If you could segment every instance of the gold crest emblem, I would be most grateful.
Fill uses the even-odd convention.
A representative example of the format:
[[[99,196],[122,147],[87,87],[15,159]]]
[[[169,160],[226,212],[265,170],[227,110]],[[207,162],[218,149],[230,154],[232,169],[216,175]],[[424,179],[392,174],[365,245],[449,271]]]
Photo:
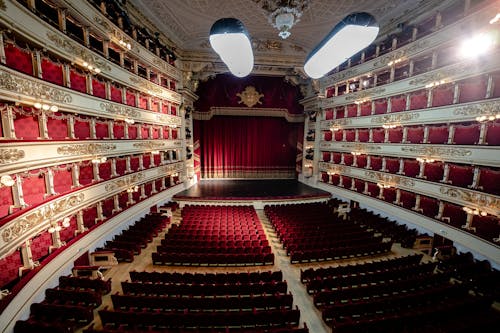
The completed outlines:
[[[252,107],[257,104],[263,104],[260,100],[260,98],[264,97],[264,94],[258,93],[255,88],[255,87],[251,86],[247,86],[243,92],[235,94],[242,99],[237,103],[239,104],[243,103],[244,104],[248,107]]]

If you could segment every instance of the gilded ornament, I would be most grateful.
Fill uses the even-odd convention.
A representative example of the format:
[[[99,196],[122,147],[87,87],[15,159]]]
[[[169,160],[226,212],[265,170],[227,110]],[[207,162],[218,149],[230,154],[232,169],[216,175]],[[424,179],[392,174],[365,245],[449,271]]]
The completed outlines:
[[[355,69],[350,69],[343,71],[328,78],[328,80],[327,84],[332,84],[342,80],[349,77],[353,76],[357,74],[357,70]]]
[[[9,242],[20,237],[25,233],[31,230],[35,227],[44,223],[47,223],[57,215],[65,212],[69,209],[78,205],[84,201],[84,193],[79,193],[77,194],[71,195],[42,206],[35,210],[21,217],[12,224],[6,227],[2,232],[2,238],[4,242]]]
[[[385,88],[376,88],[372,89],[364,90],[357,92],[348,94],[346,97],[346,100],[361,100],[367,98],[369,98],[375,95],[385,92]]]
[[[251,86],[247,86],[243,92],[235,94],[242,99],[237,103],[239,104],[243,103],[244,104],[248,107],[252,107],[257,104],[263,104],[260,100],[260,98],[264,97],[264,94],[258,93],[255,88],[255,87]]]
[[[71,95],[59,89],[56,89],[42,83],[37,82],[22,78],[13,76],[5,72],[0,74],[0,88],[29,96],[29,97],[47,100],[54,102],[63,103],[71,103],[72,99]]]
[[[373,67],[385,66],[392,62],[420,51],[426,48],[429,44],[429,40],[425,40],[417,41],[412,43],[405,48],[395,50],[387,55],[382,57],[377,58],[377,60],[373,63]]]
[[[449,187],[445,186],[440,186],[440,193],[459,200],[464,201],[470,204],[483,208],[487,208],[491,209],[496,210],[496,215],[499,215],[500,205],[500,199],[494,196],[478,192],[471,191],[463,189]]]
[[[171,164],[163,166],[159,168],[158,169],[158,174],[160,175],[164,175],[173,172],[181,172],[183,169],[183,167],[181,163],[173,163],[175,164]]]
[[[107,143],[90,143],[86,144],[80,144],[68,145],[62,146],[57,148],[57,153],[61,155],[92,155],[106,153],[116,149],[116,145]]]
[[[165,143],[160,141],[161,142],[155,141],[147,141],[145,142],[138,142],[133,144],[134,147],[137,148],[148,150],[152,150],[164,148],[165,147]]]
[[[106,103],[102,102],[104,103],[100,103],[100,108],[104,111],[105,111],[114,115],[119,115],[132,118],[136,118],[140,116],[140,112],[132,108],[121,105]]]
[[[365,171],[365,175],[368,179],[369,178],[378,182],[382,182],[382,183],[395,186],[395,185],[399,185],[409,187],[414,187],[415,185],[415,181],[410,178],[397,175],[387,174],[379,172],[373,171]]]
[[[22,150],[17,149],[13,148],[9,148],[7,149],[0,149],[0,165],[15,162],[25,157],[25,152]]]
[[[478,103],[462,107],[456,108],[453,112],[454,115],[471,116],[479,116],[495,114],[500,108],[500,101],[492,101],[490,102]]]
[[[439,147],[431,146],[427,147],[411,146],[403,147],[400,149],[404,152],[426,156],[432,157],[433,156],[440,156],[463,157],[472,156],[472,151],[467,149],[462,148],[444,147]]]
[[[380,116],[372,117],[371,120],[372,123],[378,123],[382,124],[387,123],[399,123],[407,121],[411,121],[419,118],[420,113],[401,113],[397,114],[391,114]]]
[[[373,145],[357,143],[344,143],[346,144],[341,144],[341,147],[344,148],[350,149],[356,151],[363,151],[376,150],[380,150],[382,146],[378,145]]]
[[[176,116],[169,115],[163,114],[157,114],[156,117],[157,121],[166,124],[164,125],[168,125],[181,126],[182,122],[182,120],[180,117]]]
[[[420,75],[409,81],[409,85],[422,85],[431,84],[435,82],[439,82],[442,80],[448,80],[453,78],[454,76],[468,72],[475,69],[473,65],[469,63],[470,64],[460,64],[452,66],[452,67],[437,71]]]
[[[99,16],[95,16],[94,19],[95,22],[101,26],[106,30],[109,32],[110,32],[114,33],[114,29],[111,28],[111,27],[106,20],[103,19]]]
[[[73,41],[68,38],[60,36],[58,34],[51,32],[47,32],[48,39],[55,43],[58,47],[73,55],[78,58],[93,65],[99,69],[104,70],[111,71],[111,68],[107,61],[94,54],[79,44]]]
[[[119,179],[112,181],[104,186],[106,191],[111,191],[115,190],[119,188],[126,188],[136,184],[137,183],[145,178],[145,176],[143,172],[139,172],[131,175],[130,176],[122,177]]]

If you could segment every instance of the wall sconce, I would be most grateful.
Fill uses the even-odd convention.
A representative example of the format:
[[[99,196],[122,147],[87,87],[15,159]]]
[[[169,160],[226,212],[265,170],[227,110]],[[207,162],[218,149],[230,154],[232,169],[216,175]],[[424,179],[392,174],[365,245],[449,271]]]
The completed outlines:
[[[478,216],[486,216],[488,215],[487,212],[479,210],[480,209],[474,208],[474,209],[467,207],[463,207],[462,209],[468,214],[470,214]]]
[[[0,177],[0,183],[2,186],[11,187],[15,184],[15,180],[9,175],[4,175]]]
[[[151,154],[154,155],[159,155],[160,153],[160,151],[158,150],[155,150],[151,151]]]
[[[479,122],[493,121],[499,119],[500,119],[500,113],[495,114],[497,115],[494,114],[479,116],[474,119]]]
[[[131,44],[127,42],[125,42],[122,38],[119,42],[119,45],[126,49],[131,50]]]
[[[128,192],[126,193],[131,193],[138,192],[139,188],[139,187],[140,186],[136,185],[132,187],[131,187],[126,190]]]
[[[45,103],[37,102],[33,105],[35,108],[36,109],[45,111],[56,112],[58,111],[58,107],[56,105],[52,105]]]
[[[382,189],[387,188],[393,187],[391,185],[382,183],[377,183],[377,186]]]
[[[394,64],[396,64],[402,61],[404,59],[402,58],[398,58],[398,59],[391,61],[386,65],[391,66]]]
[[[102,71],[100,69],[92,65],[87,62],[83,62],[82,65],[85,68],[94,73],[98,74]]]
[[[435,162],[435,159],[429,158],[416,158],[417,161],[421,163],[431,163]]]
[[[133,124],[136,122],[134,120],[129,118],[125,118],[124,121],[128,124]]]
[[[91,160],[92,163],[94,164],[98,164],[106,162],[107,158],[104,156],[102,157],[96,157]]]
[[[351,152],[352,155],[357,156],[361,155],[363,153],[359,152]]]
[[[435,81],[430,83],[426,85],[425,84],[425,88],[430,88],[438,86],[446,83],[448,81],[444,80],[439,80],[441,81]]]
[[[400,125],[394,124],[385,124],[381,126],[385,129],[392,129],[397,127]]]
[[[365,98],[363,99],[354,101],[354,103],[358,105],[361,104],[362,104],[371,100],[370,98]]]
[[[340,126],[335,125],[333,126],[329,129],[333,132],[334,132],[338,131],[342,129]]]

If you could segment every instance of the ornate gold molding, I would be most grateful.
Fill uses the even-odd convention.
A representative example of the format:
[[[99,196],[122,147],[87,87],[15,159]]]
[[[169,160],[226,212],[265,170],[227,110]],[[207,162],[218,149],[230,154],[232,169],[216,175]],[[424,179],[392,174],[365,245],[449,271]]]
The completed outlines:
[[[111,67],[107,62],[91,52],[84,47],[66,37],[59,36],[58,34],[49,31],[47,34],[48,39],[55,43],[58,47],[64,50],[70,54],[78,58],[81,58],[81,60],[92,64],[102,70],[111,71]]]
[[[420,155],[429,156],[427,157],[436,156],[467,157],[472,155],[472,151],[467,149],[462,148],[444,147],[435,147],[431,146],[427,147],[407,146],[409,147],[401,147],[401,151]]]
[[[169,98],[171,97],[169,93],[167,93],[164,89],[166,88],[161,88],[157,85],[139,77],[131,76],[129,78],[130,82],[134,83],[136,87],[142,88],[144,90],[151,94],[157,94],[155,95],[161,96],[165,98]]]
[[[87,144],[80,144],[68,145],[62,146],[57,148],[57,153],[61,155],[92,155],[106,153],[112,150],[116,150],[116,145],[107,143],[89,143]]]
[[[132,108],[120,105],[102,102],[101,104],[100,102],[100,108],[104,111],[105,111],[114,115],[118,115],[127,117],[136,118],[140,116],[140,112]]]
[[[498,211],[496,213],[498,216],[498,212],[500,209],[500,199],[491,195],[471,191],[464,189],[455,188],[444,186],[440,186],[440,193],[448,196],[452,198],[458,199],[466,202],[479,208],[487,208]]]
[[[159,168],[158,169],[158,174],[160,175],[164,175],[173,172],[180,172],[184,169],[183,168],[182,164],[178,163],[174,163],[176,164],[171,164],[163,166]]]
[[[397,60],[424,49],[429,45],[429,39],[425,40],[421,40],[411,44],[406,48],[396,50],[385,56],[379,58],[373,63],[373,67],[386,66],[391,62]]]
[[[115,32],[113,28],[109,25],[107,21],[98,16],[95,16],[94,19],[95,22],[101,26],[106,30],[109,32],[114,34]]]
[[[342,119],[334,120],[333,120],[326,122],[326,126],[328,127],[337,126],[345,126],[350,125],[352,124],[352,120],[349,118],[340,118]]]
[[[380,88],[376,88],[365,90],[358,92],[347,94],[346,99],[346,100],[350,101],[351,100],[359,100],[372,97],[372,96],[383,93],[386,89],[381,87]]]
[[[385,123],[400,123],[417,119],[419,118],[420,114],[414,112],[412,113],[391,114],[380,116],[372,117],[371,122],[372,123],[384,124]]]
[[[237,93],[236,96],[240,97],[240,101],[238,101],[238,104],[244,103],[247,107],[251,108],[257,104],[261,104],[263,103],[259,100],[264,96],[264,94],[257,92],[256,88],[252,86],[247,86],[244,91],[240,92],[242,93]]]
[[[390,174],[386,174],[374,171],[365,171],[364,174],[366,177],[371,179],[377,182],[381,182],[388,185],[394,186],[399,185],[409,187],[414,187],[416,183],[412,179],[405,177],[397,175]]]
[[[22,150],[17,149],[13,148],[9,148],[7,149],[0,149],[0,165],[15,162],[25,157],[25,152]]]
[[[22,217],[11,225],[6,228],[2,231],[2,239],[6,243],[18,238],[38,225],[48,222],[57,215],[62,213],[72,207],[76,206],[84,201],[84,196],[83,192],[78,194],[72,195],[50,203],[45,205]]]
[[[109,183],[105,185],[105,190],[108,191],[112,191],[121,188],[125,189],[139,182],[145,178],[145,174],[142,172],[138,172],[126,177],[122,177],[119,179],[112,181]]]
[[[172,125],[176,126],[180,126],[182,125],[182,121],[181,117],[163,114],[157,114],[156,117],[157,121],[161,122],[169,126],[173,126]]]
[[[351,169],[343,165],[340,165],[327,162],[318,162],[318,165],[319,169],[327,172],[330,173],[330,172],[336,174],[342,174],[347,175],[345,174],[350,174]]]
[[[320,148],[331,148],[331,143],[329,142],[320,142]]]
[[[132,145],[136,148],[138,148],[147,150],[151,150],[160,149],[165,147],[165,143],[160,141],[161,142],[155,141],[148,141],[144,142],[141,142],[135,143]]]
[[[71,103],[72,99],[71,95],[59,89],[56,89],[44,84],[30,80],[18,77],[15,77],[8,73],[4,72],[0,74],[0,88],[29,96],[29,97],[47,100],[54,102],[65,103]]]
[[[409,81],[409,85],[424,85],[443,80],[448,80],[453,79],[454,76],[468,72],[469,72],[476,67],[471,63],[466,64],[458,64],[450,68],[446,68],[442,70],[437,71],[420,75],[413,79]]]
[[[351,76],[355,75],[357,72],[357,70],[353,69],[348,69],[348,70],[341,72],[330,77],[327,84],[332,84]]]
[[[462,107],[456,108],[453,112],[454,115],[471,116],[478,116],[495,114],[500,108],[500,101],[492,101],[488,102],[478,103]]]
[[[358,143],[343,143],[345,144],[341,144],[341,148],[352,149],[350,150],[359,151],[366,151],[377,150],[381,150],[381,146],[379,145],[373,145]]]

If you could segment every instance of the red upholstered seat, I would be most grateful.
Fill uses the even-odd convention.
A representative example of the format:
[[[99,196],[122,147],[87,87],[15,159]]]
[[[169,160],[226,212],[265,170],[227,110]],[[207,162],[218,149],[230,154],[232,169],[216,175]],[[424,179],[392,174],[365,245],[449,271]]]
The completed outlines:
[[[406,95],[397,95],[399,96],[395,96],[391,97],[391,113],[404,111],[406,110]]]
[[[4,46],[5,55],[6,59],[6,64],[7,66],[26,74],[33,75],[33,67],[32,52],[26,49],[23,49],[11,43],[6,43]]]
[[[75,69],[71,68],[73,69],[70,69],[70,85],[71,89],[84,93],[87,93],[87,86],[86,81],[87,79],[85,74],[80,72]]]
[[[479,142],[480,130],[480,125],[476,123],[466,125],[455,125],[454,140],[453,140],[455,144],[463,145],[467,145],[476,144]]]
[[[414,143],[418,144],[423,143],[424,134],[424,130],[423,126],[413,126],[407,128],[407,139],[408,143]]]
[[[414,92],[410,95],[410,110],[422,109],[427,107],[428,91],[426,90],[422,90]]]
[[[453,185],[462,187],[466,187],[472,184],[474,169],[472,166],[466,165],[460,165],[450,164],[449,169],[449,174],[448,179]]]
[[[463,103],[475,101],[483,99],[486,97],[487,85],[488,80],[487,75],[482,75],[476,77],[470,78],[463,80],[458,83],[459,87],[459,103]]]
[[[387,99],[385,98],[381,99],[379,99],[374,101],[375,107],[375,114],[383,114],[387,113]]]
[[[449,131],[449,126],[445,125],[440,126],[436,125],[434,126],[429,126],[429,130],[428,143],[435,144],[446,144],[448,141]]]

